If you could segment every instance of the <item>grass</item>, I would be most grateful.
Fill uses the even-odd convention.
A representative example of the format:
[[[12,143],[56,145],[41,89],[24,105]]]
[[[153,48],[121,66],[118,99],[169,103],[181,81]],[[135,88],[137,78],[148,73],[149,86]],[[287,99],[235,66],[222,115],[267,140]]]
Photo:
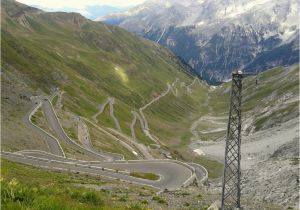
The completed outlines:
[[[76,128],[71,127],[69,128],[64,128],[65,131],[68,136],[69,137],[75,141],[80,144],[81,143],[78,138],[77,133],[75,129]]]
[[[167,90],[167,83],[171,84],[177,78],[187,84],[191,84],[194,79],[184,73],[184,68],[177,58],[166,49],[146,40],[141,39],[122,29],[87,20],[77,14],[57,13],[26,13],[27,24],[25,28],[12,14],[22,14],[21,9],[13,2],[6,2],[3,7],[1,46],[3,50],[2,59],[3,66],[9,66],[27,79],[18,79],[15,83],[20,84],[25,83],[34,90],[49,94],[50,90],[54,87],[66,92],[64,96],[64,110],[89,118],[97,112],[97,106],[108,97],[116,98],[115,114],[119,121],[122,129],[126,134],[130,134],[129,126],[132,119],[131,110],[136,110]],[[231,82],[221,85],[212,91],[204,84],[200,85],[196,83],[192,88],[192,93],[187,93],[186,88],[177,83],[178,97],[170,93],[153,104],[144,111],[152,133],[171,149],[184,150],[190,143],[190,126],[196,120],[205,115],[223,116],[228,114]],[[277,68],[260,74],[258,88],[255,87],[255,80],[250,77],[244,80],[244,90],[243,113],[250,113],[257,108],[262,109],[268,107],[267,103],[276,104],[278,99],[290,92],[295,96],[299,94],[298,86],[299,82],[298,76],[299,66],[289,69]],[[121,153],[131,159],[135,158],[131,152],[119,145],[119,143],[93,128],[91,136],[96,147],[102,150]],[[291,118],[272,113],[264,120],[258,121],[257,130],[264,128],[269,119],[286,121]],[[108,109],[100,117],[100,124],[109,127],[115,127],[108,115]],[[137,128],[138,139],[145,144],[150,144],[149,139]],[[207,160],[202,160],[212,172],[212,174],[218,174],[216,164],[209,165]],[[207,140],[217,138],[223,134],[221,133],[203,136]],[[286,116],[296,115],[295,107],[291,110],[287,110]],[[70,151],[70,154],[75,155],[77,151]],[[34,115],[33,120],[36,124],[38,122]],[[116,68],[120,69],[119,74]]]
[[[1,209],[8,209],[6,210],[19,209],[24,210],[30,209],[34,210],[51,209],[55,210],[58,209],[97,209],[110,210],[149,209],[146,203],[142,204],[138,202],[125,202],[129,204],[123,205],[124,201],[119,202],[114,200],[111,196],[111,193],[119,190],[118,186],[110,192],[105,190],[98,191],[91,189],[75,186],[78,185],[88,184],[102,186],[110,185],[110,183],[103,180],[99,177],[96,177],[71,173],[55,172],[51,172],[33,167],[11,162],[1,159]],[[138,187],[132,187],[132,190],[141,191]],[[122,199],[122,193],[119,198]],[[128,199],[132,199],[129,196]]]
[[[86,155],[81,151],[75,148],[71,147],[70,146],[70,145],[64,142],[60,142],[60,144],[63,150],[67,157],[76,159],[87,160],[91,160],[89,161],[93,160],[93,159]]]
[[[86,122],[87,126],[89,127],[90,135],[91,140],[94,147],[97,149],[104,151],[116,153],[124,155],[125,159],[136,159],[136,156],[130,151],[126,148],[121,145],[117,140],[109,136],[102,132],[98,129],[92,124],[88,122]]]
[[[158,175],[153,173],[137,172],[130,172],[130,176],[131,176],[139,178],[151,180],[155,181],[159,179],[161,177]]]
[[[56,95],[52,100],[51,102],[54,108],[56,106],[58,99],[58,95]]]
[[[158,196],[153,196],[152,199],[153,200],[160,204],[163,204],[168,205],[167,201],[163,198]]]
[[[64,109],[85,117],[90,117],[97,112],[97,106],[109,96],[116,98],[115,112],[123,131],[129,136],[130,132],[129,127],[132,119],[131,110],[135,110],[148,102],[167,89],[167,83],[172,83],[176,77],[188,84],[192,82],[192,78],[185,74],[180,62],[164,48],[158,47],[150,42],[140,39],[123,30],[87,21],[79,31],[76,25],[65,22],[74,19],[68,14],[56,14],[57,17],[48,13],[41,15],[28,16],[28,20],[31,31],[24,30],[8,16],[3,17],[3,49],[6,53],[2,60],[28,76],[31,85],[35,88],[40,88],[45,91],[53,87],[57,87],[66,92],[64,96]],[[170,96],[161,104],[156,105],[151,112],[155,113],[154,120],[161,123],[151,125],[157,136],[169,142],[176,137],[178,144],[181,138],[188,142],[184,133],[188,125],[187,121],[184,128],[178,129],[182,120],[196,110],[196,105],[206,90],[200,92],[195,90],[192,95],[181,93],[178,98]],[[114,124],[108,114],[108,109],[99,118],[101,125],[114,128]],[[165,124],[173,127],[172,121],[176,122],[176,133],[167,131],[161,132],[160,125]],[[143,133],[137,131],[139,140],[148,145],[151,141]],[[116,70],[121,69],[122,76]],[[11,33],[17,30],[21,33]],[[65,23],[69,27],[62,27]],[[110,30],[115,32],[111,35]],[[175,104],[170,104],[170,100]]]
[[[139,121],[137,120],[135,125],[134,127],[136,138],[138,142],[148,146],[149,145],[153,144],[154,142],[150,138],[145,135],[142,129]]]
[[[99,120],[99,124],[102,125],[106,127],[108,127],[116,129],[115,123],[114,122],[112,118],[111,117],[109,112],[110,108],[109,104],[105,107],[104,111],[96,118]]]
[[[46,132],[51,133],[52,133],[50,128],[49,127],[43,112],[41,108],[40,108],[33,114],[35,115],[32,115],[31,119],[32,123],[46,131]]]
[[[1,204],[3,209],[14,209],[20,207],[20,209],[24,209],[28,208],[33,209],[45,209],[49,208],[54,209],[70,209],[78,207],[82,205],[81,209],[87,208],[90,209],[97,206],[103,206],[104,204],[103,199],[107,196],[102,193],[86,189],[71,187],[70,183],[80,183],[84,182],[89,183],[102,183],[98,178],[85,178],[81,176],[73,174],[66,174],[54,172],[52,173],[32,167],[22,165],[3,160],[1,160],[2,172],[1,195]]]
[[[192,94],[189,94],[186,89],[186,88],[178,86],[178,97],[174,96],[173,93],[169,93],[164,97],[154,103],[144,111],[144,113],[149,123],[150,128],[152,133],[153,133],[161,139],[161,141],[171,147],[178,148],[178,147],[182,148],[186,146],[190,143],[190,139],[191,135],[189,132],[189,128],[192,122],[198,118],[196,117],[203,114],[207,111],[207,107],[204,104],[206,94],[205,93],[205,89],[197,83],[192,88]]]
[[[208,173],[208,177],[211,178],[218,178],[222,176],[223,172],[223,164],[222,164],[217,161],[209,159],[206,157],[201,156],[200,158],[199,156],[195,158],[194,162],[199,164],[203,166],[207,169]]]
[[[34,115],[31,117],[31,120],[33,124],[37,124],[37,117],[38,116]]]

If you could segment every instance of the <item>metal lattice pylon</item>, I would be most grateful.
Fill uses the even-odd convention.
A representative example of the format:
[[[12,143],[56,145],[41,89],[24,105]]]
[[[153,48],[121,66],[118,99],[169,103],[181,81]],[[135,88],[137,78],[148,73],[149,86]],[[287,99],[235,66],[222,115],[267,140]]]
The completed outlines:
[[[223,177],[222,200],[222,210],[230,210],[240,208],[240,196],[241,188],[240,190],[241,173],[240,168],[241,152],[240,148],[241,144],[241,111],[242,89],[242,81],[243,75],[237,72],[238,73],[232,73],[232,81],[231,98],[228,124],[227,133],[225,153],[224,175]]]

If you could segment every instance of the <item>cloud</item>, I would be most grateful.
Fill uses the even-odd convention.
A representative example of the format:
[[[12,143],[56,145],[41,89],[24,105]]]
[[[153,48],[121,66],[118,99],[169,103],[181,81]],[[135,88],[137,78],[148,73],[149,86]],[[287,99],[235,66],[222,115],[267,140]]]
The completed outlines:
[[[90,6],[103,5],[107,5],[117,7],[126,7],[139,4],[144,2],[146,0],[16,0],[18,1],[25,4],[30,5],[40,6],[40,7],[53,9],[72,8],[80,10],[84,10],[86,7]]]

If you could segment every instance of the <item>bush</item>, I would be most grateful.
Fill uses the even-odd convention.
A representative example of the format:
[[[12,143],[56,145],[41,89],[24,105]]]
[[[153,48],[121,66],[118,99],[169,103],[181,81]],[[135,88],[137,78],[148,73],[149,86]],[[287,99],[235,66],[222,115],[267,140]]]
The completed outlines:
[[[183,205],[188,206],[189,206],[191,205],[187,202]]]
[[[8,182],[2,180],[1,185],[1,203],[6,204],[8,203],[19,202],[26,206],[28,206],[32,205],[33,202],[35,197],[38,190],[37,188],[33,187],[21,186],[15,178],[13,178]]]
[[[157,196],[153,196],[152,199],[153,200],[154,200],[161,204],[167,204],[166,200],[163,198]]]
[[[145,207],[138,204],[133,204],[129,206],[125,206],[127,207],[124,209],[129,210],[149,210],[149,209]]]
[[[141,204],[148,205],[148,201],[146,200],[144,200],[140,202],[143,203]]]
[[[119,198],[119,201],[124,202],[128,201],[127,200],[127,198],[123,196],[124,197]]]
[[[182,192],[182,194],[180,195],[185,196],[190,195],[190,193],[188,192]]]
[[[76,191],[71,193],[71,198],[75,199],[83,203],[91,204],[96,205],[103,205],[104,203],[104,202],[100,196],[94,191],[89,191],[81,193]]]

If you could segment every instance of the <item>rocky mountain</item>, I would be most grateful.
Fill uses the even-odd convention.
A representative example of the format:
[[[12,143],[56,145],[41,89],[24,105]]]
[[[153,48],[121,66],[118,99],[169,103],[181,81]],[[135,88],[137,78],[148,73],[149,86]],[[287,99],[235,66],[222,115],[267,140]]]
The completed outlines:
[[[88,143],[94,150],[122,154],[126,159],[149,158],[172,158],[203,165],[208,171],[209,183],[207,187],[191,186],[176,192],[165,191],[160,195],[146,187],[136,187],[131,183],[126,184],[118,180],[108,180],[104,177],[71,174],[71,170],[67,172],[51,172],[10,162],[1,159],[3,192],[11,192],[12,186],[17,186],[14,198],[1,197],[2,209],[38,209],[42,208],[83,209],[161,209],[207,208],[212,202],[220,197],[221,181],[223,165],[215,159],[210,159],[214,152],[223,158],[225,141],[231,82],[226,82],[218,86],[210,86],[189,73],[189,68],[168,50],[154,42],[140,38],[120,28],[89,20],[76,13],[54,12],[46,12],[24,5],[12,0],[1,0],[1,150],[15,152],[22,150],[39,150],[51,152],[44,136],[26,124],[28,115],[33,124],[58,139],[67,157],[91,161],[84,152],[71,144],[66,144],[49,123],[46,111],[37,104],[50,96],[51,103],[63,130],[70,139],[83,147]],[[299,182],[298,174],[299,152],[294,148],[298,148],[299,88],[299,64],[287,67],[277,67],[264,72],[255,77],[247,77],[243,82],[243,142],[243,158],[250,168],[243,181],[243,199],[248,202],[245,206],[250,209],[282,209],[298,205],[298,190],[295,183]],[[204,146],[214,146],[212,152],[207,151]],[[100,189],[91,192],[86,187]],[[134,151],[138,151],[141,157],[136,157]],[[200,155],[201,150],[209,155]],[[103,205],[99,207],[99,202],[94,199],[100,200]]]
[[[194,68],[198,75],[210,82],[216,82],[223,81],[229,78],[231,72],[236,69],[243,69],[254,72],[264,70],[270,67],[281,65],[288,65],[299,62],[299,32],[298,15],[299,1],[295,0],[189,0],[180,1],[175,0],[150,0],[124,13],[113,14],[96,19],[112,25],[117,25],[138,35],[154,41],[169,48],[176,54],[184,59],[188,64]]]

